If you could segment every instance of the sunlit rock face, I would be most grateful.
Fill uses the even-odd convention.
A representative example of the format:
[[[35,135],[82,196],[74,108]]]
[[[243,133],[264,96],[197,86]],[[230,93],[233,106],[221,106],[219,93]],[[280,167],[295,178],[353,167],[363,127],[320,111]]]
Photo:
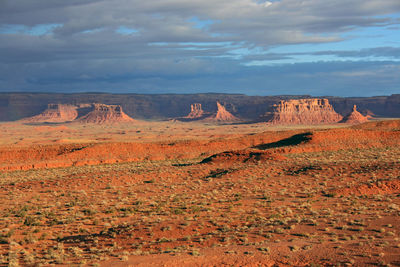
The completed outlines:
[[[336,113],[332,106],[327,99],[316,99],[309,99],[283,100],[278,104],[274,105],[274,110],[273,110],[271,118],[267,123],[274,124],[319,124],[336,123],[342,120],[343,117],[340,114]]]
[[[344,123],[348,123],[352,124],[361,123],[368,121],[368,116],[364,116],[359,112],[357,111],[357,107],[358,106],[354,105],[352,111],[347,115],[343,118],[341,122]]]
[[[205,113],[204,112],[202,108],[202,104],[198,103],[193,103],[195,104],[191,104],[191,112],[184,118],[193,119],[198,119],[203,117]]]
[[[78,116],[77,106],[65,104],[48,104],[47,109],[45,110],[41,113],[35,116],[23,119],[22,121],[27,122],[66,122],[75,120]]]
[[[241,120],[235,116],[228,111],[226,109],[223,105],[218,102],[217,103],[217,112],[209,117],[208,117],[204,120],[208,121],[219,122],[233,122]]]
[[[93,110],[87,114],[77,120],[78,122],[85,123],[106,124],[110,123],[133,122],[133,119],[123,112],[121,105],[113,105],[99,104],[95,103],[97,104],[93,104]]]

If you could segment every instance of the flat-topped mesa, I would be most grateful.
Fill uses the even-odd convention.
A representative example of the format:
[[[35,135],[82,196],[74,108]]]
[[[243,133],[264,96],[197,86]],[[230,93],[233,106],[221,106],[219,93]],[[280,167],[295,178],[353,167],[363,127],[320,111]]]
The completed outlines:
[[[193,103],[195,104],[191,104],[191,109],[190,113],[184,118],[193,119],[198,119],[204,116],[205,113],[204,112],[202,108],[202,104],[198,103]]]
[[[218,102],[217,103],[217,112],[209,117],[208,117],[204,120],[208,121],[219,122],[230,122],[239,121],[240,119],[235,116],[228,111],[226,109],[223,105]]]
[[[362,123],[368,121],[368,117],[363,115],[357,111],[357,109],[356,105],[354,105],[352,111],[341,120],[340,122],[345,123],[352,123],[350,124]]]
[[[336,123],[342,120],[343,117],[339,114],[335,112],[332,106],[327,99],[316,99],[309,99],[283,100],[278,103],[280,104],[274,105],[274,110],[272,113],[272,117],[267,123],[274,124],[319,124]]]
[[[106,124],[120,123],[125,122],[134,122],[134,119],[133,119],[123,112],[121,105],[110,105],[94,103],[93,106],[93,110],[84,116],[83,116],[76,121],[83,123]]]
[[[66,122],[75,120],[78,116],[77,106],[66,104],[48,104],[47,109],[42,112],[42,113],[35,116],[23,119],[22,120],[22,121],[27,122]]]

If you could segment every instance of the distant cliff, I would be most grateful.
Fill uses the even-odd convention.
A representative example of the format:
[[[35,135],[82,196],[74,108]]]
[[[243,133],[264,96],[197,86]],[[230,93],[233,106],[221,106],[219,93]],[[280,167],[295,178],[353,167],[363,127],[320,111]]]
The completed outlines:
[[[48,104],[55,103],[73,105],[77,105],[80,103],[102,103],[110,105],[120,105],[128,116],[138,119],[163,120],[171,118],[184,117],[188,115],[188,108],[194,103],[200,103],[204,112],[217,113],[216,101],[220,101],[227,104],[224,105],[227,111],[238,117],[248,120],[257,120],[265,113],[273,111],[273,105],[278,103],[282,100],[312,98],[306,95],[296,96],[249,96],[237,94],[186,94],[182,95],[174,94],[145,95],[133,94],[111,94],[97,93],[63,94],[56,93],[52,94],[46,93],[0,93],[0,121],[13,121],[28,117],[31,117],[41,113],[48,109]],[[342,98],[344,97],[326,97],[334,108],[336,112],[344,116],[351,112],[354,105],[357,105],[358,110],[362,113],[368,110],[372,112],[377,116],[388,117],[400,117],[400,94],[390,96],[362,97]]]

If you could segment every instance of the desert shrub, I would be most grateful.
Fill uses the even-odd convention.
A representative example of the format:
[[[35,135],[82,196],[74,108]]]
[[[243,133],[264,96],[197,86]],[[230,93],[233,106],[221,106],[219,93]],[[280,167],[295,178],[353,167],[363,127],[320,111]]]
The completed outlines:
[[[26,218],[25,216],[24,225],[29,226],[36,226],[40,225],[40,224],[39,220],[35,217],[31,216],[27,216]]]

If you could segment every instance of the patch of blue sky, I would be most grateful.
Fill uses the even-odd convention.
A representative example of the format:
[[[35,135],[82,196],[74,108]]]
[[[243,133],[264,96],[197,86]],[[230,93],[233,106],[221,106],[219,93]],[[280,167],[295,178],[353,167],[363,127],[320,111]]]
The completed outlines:
[[[208,29],[209,26],[215,23],[216,23],[216,21],[207,19],[208,20],[203,20],[198,18],[198,17],[195,16],[188,19],[188,22],[190,22],[194,24],[194,28],[201,29]]]
[[[267,2],[271,2],[271,3],[275,2],[279,2],[282,0],[252,0],[258,4],[265,4]]]
[[[210,36],[214,38],[229,37],[235,36],[233,34],[227,33],[209,33]]]
[[[263,54],[264,52],[264,50],[263,49],[259,47],[249,48],[237,45],[238,48],[229,51],[230,55],[231,54],[242,56],[258,54]]]
[[[117,34],[118,33],[124,35],[130,35],[135,34],[139,32],[137,29],[130,28],[125,26],[121,26],[116,29]]]
[[[209,55],[205,54],[205,55],[194,56],[197,58],[215,59],[232,59],[236,60],[238,59],[234,56],[227,54],[213,55]]]
[[[203,47],[194,46],[190,47],[184,47],[178,48],[182,50],[195,51],[205,51],[211,49],[208,47]]]
[[[262,55],[266,53],[260,48],[249,48],[238,45],[236,46],[238,47],[231,47],[234,49],[229,50],[228,55],[232,58],[237,60],[241,60],[244,57],[250,55]]]
[[[0,34],[22,34],[35,36],[39,36],[43,35],[50,34],[54,31],[55,28],[62,26],[62,24],[40,24],[33,26],[30,27],[25,25],[15,24],[6,24],[1,26],[0,27]]]
[[[167,46],[171,43],[165,42],[152,42],[147,44],[150,46]]]
[[[97,29],[93,29],[82,31],[81,33],[85,34],[89,34],[96,33],[100,32],[104,30],[104,28],[95,28]]]
[[[177,48],[182,48],[194,50],[202,50],[214,47],[218,47],[235,48],[239,46],[235,45],[231,42],[181,42],[177,43],[161,42],[153,42],[148,44],[148,45],[153,46],[168,46],[172,44],[180,46],[182,46]]]
[[[246,61],[242,62],[241,65],[248,66],[272,66],[288,64],[305,63],[330,62],[346,62],[350,61],[354,62],[361,61],[388,61],[389,59],[386,57],[377,57],[373,56],[359,57],[338,57],[334,55],[312,55],[304,54],[302,55],[289,55],[284,59],[275,59],[277,60],[272,59],[264,60],[265,59]],[[391,59],[390,61],[396,62],[400,62],[400,60],[396,59]]]
[[[178,44],[187,45],[204,46],[228,46],[232,44],[231,42],[182,42]]]
[[[354,32],[345,34],[343,36],[345,39],[345,41],[341,42],[341,46],[369,48],[385,46],[400,46],[400,28],[392,27],[389,26],[384,28],[378,27],[371,27]]]
[[[339,61],[347,61],[347,59],[338,58],[332,55],[320,56],[319,58],[314,56],[308,55],[292,55],[294,56],[289,56],[289,58],[281,59],[256,60],[246,61],[247,62],[242,62],[241,65],[248,66],[272,66],[289,64],[304,63],[312,63],[326,61],[324,62]]]
[[[222,56],[236,59],[240,59],[242,56],[242,52],[238,51],[244,48],[239,44],[235,44],[231,42],[205,42],[201,43],[193,42],[183,42],[178,44],[183,47],[178,48],[184,50],[200,51],[204,51],[219,48],[221,48],[229,50],[228,54]],[[214,55],[210,57],[218,57]]]
[[[276,46],[267,51],[271,53],[280,53],[284,54],[289,53],[298,53],[311,54],[320,51],[358,51],[364,49],[368,49],[382,47],[400,47],[400,37],[399,30],[395,27],[387,26],[385,27],[373,27],[361,28],[345,33],[341,34],[342,41],[323,43],[318,43],[300,44]],[[322,59],[327,60],[331,60],[333,56],[327,55],[322,56],[320,55],[310,55],[310,59],[318,60]],[[390,57],[364,57],[363,60],[385,60],[390,59]],[[339,60],[338,56],[333,58]],[[350,57],[346,59],[352,58]]]

